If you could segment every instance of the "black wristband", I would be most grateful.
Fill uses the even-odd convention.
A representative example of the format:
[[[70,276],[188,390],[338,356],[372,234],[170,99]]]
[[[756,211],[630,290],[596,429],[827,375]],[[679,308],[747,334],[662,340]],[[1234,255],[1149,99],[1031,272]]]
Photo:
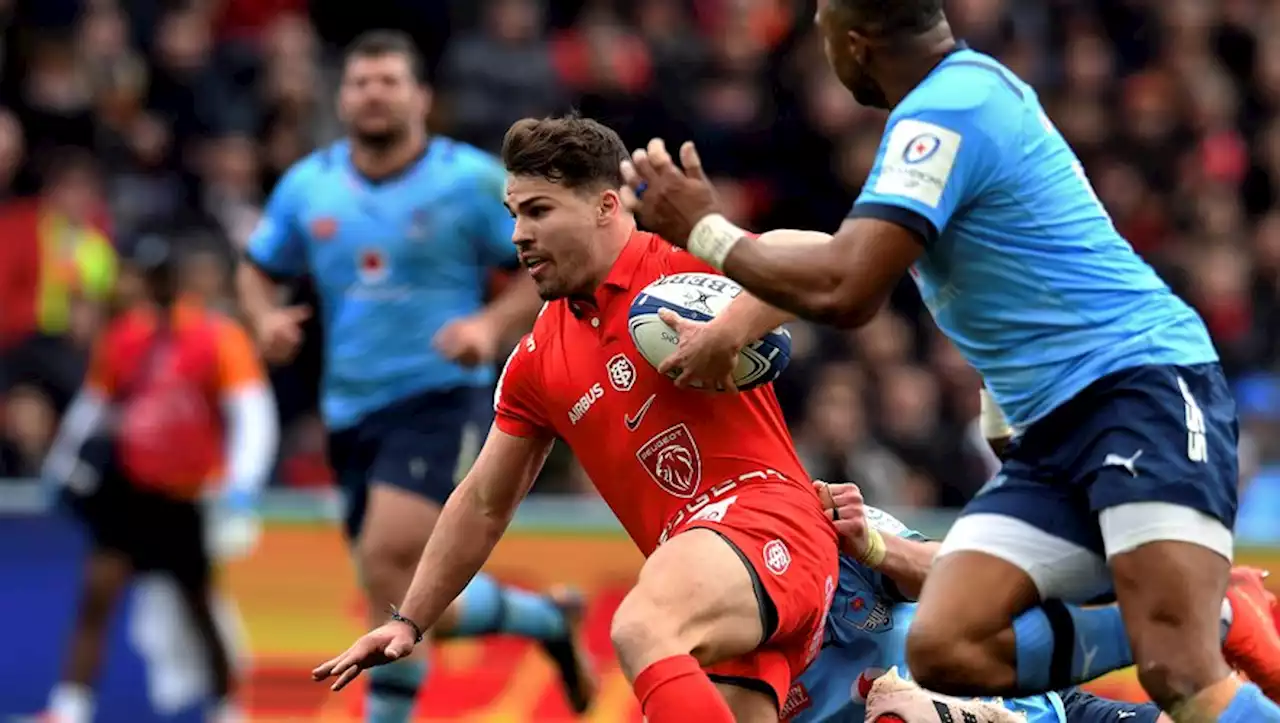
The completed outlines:
[[[404,616],[392,605],[391,612],[391,620],[401,622],[408,625],[412,630],[415,636],[414,643],[421,643],[425,636],[425,631],[414,621]]]

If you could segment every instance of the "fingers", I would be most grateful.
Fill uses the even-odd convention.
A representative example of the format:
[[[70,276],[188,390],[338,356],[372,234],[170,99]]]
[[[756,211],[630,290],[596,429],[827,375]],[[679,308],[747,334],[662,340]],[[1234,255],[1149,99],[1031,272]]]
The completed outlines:
[[[324,679],[332,675],[334,669],[341,660],[343,656],[338,656],[314,668],[312,672],[312,676],[314,680],[319,681]]]
[[[331,691],[338,692],[344,688],[358,677],[362,669],[356,665],[352,665],[340,673],[337,681],[331,687]]]
[[[702,181],[707,180],[699,155],[693,142],[687,141],[680,147],[680,154],[681,164],[687,177]]]
[[[660,174],[668,173],[673,170],[676,170],[674,166],[674,161],[667,149],[664,141],[660,138],[655,138],[650,140],[646,150],[650,162],[654,170]]]
[[[649,182],[653,180],[657,177],[657,172],[652,163],[645,149],[638,149],[632,152],[631,162],[636,173],[642,182]]]
[[[679,332],[682,326],[688,321],[670,309],[666,308],[661,308],[658,313],[660,320],[673,330]]]
[[[739,391],[736,385],[732,372],[730,372],[723,376],[718,383],[718,388],[725,393],[735,394]]]

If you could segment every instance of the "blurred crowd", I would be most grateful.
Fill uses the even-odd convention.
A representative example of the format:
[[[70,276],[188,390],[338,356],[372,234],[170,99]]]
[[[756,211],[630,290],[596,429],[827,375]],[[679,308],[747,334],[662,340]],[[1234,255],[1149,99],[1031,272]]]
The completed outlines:
[[[0,0],[0,184],[7,194],[0,211],[0,475],[35,474],[58,418],[83,373],[86,351],[103,319],[137,294],[127,261],[132,240],[154,230],[182,240],[189,292],[235,315],[228,275],[273,183],[292,162],[343,133],[332,111],[342,46],[356,33],[375,26],[407,29],[424,49],[435,94],[432,129],[494,151],[512,120],[575,109],[613,125],[633,145],[655,135],[697,142],[730,216],[750,227],[836,228],[872,163],[885,117],[856,105],[827,69],[812,23],[813,3],[796,0],[540,0],[322,2],[317,0]],[[1037,87],[1050,114],[1076,148],[1121,231],[1206,318],[1235,381],[1250,437],[1244,466],[1251,471],[1279,457],[1273,423],[1280,401],[1273,378],[1280,355],[1280,32],[1278,0],[949,0],[951,22],[971,46],[999,57]],[[858,480],[877,504],[955,507],[989,476],[994,462],[976,430],[978,378],[935,329],[908,282],[879,319],[853,334],[796,325],[796,361],[777,387],[804,459],[816,477]],[[319,331],[313,327],[300,361],[273,374],[286,431],[278,484],[326,484],[323,429],[314,414]],[[580,490],[584,483],[566,462],[538,482],[540,491]]]

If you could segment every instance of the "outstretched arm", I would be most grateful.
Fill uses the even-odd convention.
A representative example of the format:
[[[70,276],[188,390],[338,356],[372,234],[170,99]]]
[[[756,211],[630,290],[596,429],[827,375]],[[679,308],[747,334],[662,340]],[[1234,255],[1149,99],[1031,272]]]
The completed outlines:
[[[909,230],[892,222],[869,218],[847,219],[827,244],[766,243],[745,233],[716,214],[699,221],[690,236],[690,250],[712,263],[721,265],[727,275],[763,301],[802,317],[843,327],[856,327],[868,323],[879,311],[901,278],[924,250],[922,242]]]
[[[476,462],[447,502],[426,547],[399,612],[424,630],[430,628],[482,567],[510,523],[517,507],[528,491],[542,467],[553,441],[549,438],[524,438],[507,434],[495,426],[491,430]]]

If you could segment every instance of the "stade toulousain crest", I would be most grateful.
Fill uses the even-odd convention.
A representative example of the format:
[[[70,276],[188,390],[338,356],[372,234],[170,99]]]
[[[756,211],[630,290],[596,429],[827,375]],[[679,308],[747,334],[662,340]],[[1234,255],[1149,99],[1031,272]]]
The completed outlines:
[[[607,370],[610,383],[615,390],[621,392],[631,391],[637,375],[635,366],[625,354],[619,353],[612,357],[607,364]]]

